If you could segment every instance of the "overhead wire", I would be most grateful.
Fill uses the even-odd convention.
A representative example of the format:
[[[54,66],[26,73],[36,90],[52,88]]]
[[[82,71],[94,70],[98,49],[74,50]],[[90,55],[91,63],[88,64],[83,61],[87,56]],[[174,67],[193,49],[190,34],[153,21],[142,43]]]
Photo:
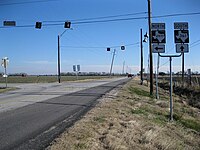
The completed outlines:
[[[98,17],[88,18],[76,19],[69,20],[73,22],[74,21],[78,21],[93,20],[101,19],[114,18],[119,17],[130,16],[143,14],[147,14],[147,12],[139,12],[135,13],[124,14],[116,15],[104,16]],[[54,21],[56,20],[52,21],[54,20],[50,21],[42,21],[45,22],[50,22],[48,23],[53,22],[64,22],[67,20]]]
[[[135,42],[137,43],[128,44],[115,46],[109,46],[111,47],[107,46],[109,47],[103,46],[94,46],[96,47],[90,46],[60,46],[63,47],[76,48],[90,48],[94,49],[105,48],[109,48],[107,47],[111,48],[115,48],[123,46],[127,46],[125,47],[130,46],[134,46],[139,44],[139,42]]]
[[[25,1],[19,2],[5,3],[0,3],[0,6],[13,5],[27,4],[36,3],[48,2],[55,1],[59,1],[57,0],[36,0],[34,1]]]
[[[123,21],[138,20],[142,19],[146,19],[149,17],[145,16],[141,16],[143,17],[133,17],[125,18],[109,19],[99,20],[83,21],[76,21],[71,23],[75,25],[82,24],[86,24],[101,23],[114,22]],[[177,14],[173,14],[158,16],[152,16],[152,18],[159,18],[170,17],[181,16],[196,15],[200,15],[200,12],[196,12],[194,13],[189,13]],[[64,23],[50,23],[46,24],[43,24],[43,26],[57,26],[64,25]],[[32,27],[36,25],[22,25],[20,26],[14,26],[12,27],[17,27],[21,28],[20,27],[24,28],[27,27]],[[0,28],[10,28],[6,26],[5,26],[1,26]]]

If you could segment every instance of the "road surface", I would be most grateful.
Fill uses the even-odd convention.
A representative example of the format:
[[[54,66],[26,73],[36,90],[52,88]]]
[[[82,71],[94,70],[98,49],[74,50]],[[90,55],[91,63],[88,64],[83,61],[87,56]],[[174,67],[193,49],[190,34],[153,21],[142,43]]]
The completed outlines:
[[[111,82],[107,81],[103,81],[100,83],[96,83],[92,85],[93,82],[91,82],[92,87],[89,86],[89,83],[82,83],[84,86],[84,90],[74,90],[78,92],[66,92],[66,86],[59,85],[53,86],[48,87],[47,85],[36,88],[32,90],[27,87],[24,90],[20,90],[16,92],[9,92],[9,94],[4,94],[0,95],[0,104],[5,103],[6,97],[9,102],[4,106],[11,104],[11,107],[9,107],[0,113],[0,150],[13,149],[43,149],[48,146],[51,141],[58,135],[64,131],[64,129],[70,126],[96,104],[96,100],[101,97],[106,93],[114,88],[118,85],[126,83],[129,79],[119,79]],[[17,104],[20,98],[24,100],[21,105]],[[14,106],[10,100],[14,101]],[[47,97],[41,97],[45,95]]]

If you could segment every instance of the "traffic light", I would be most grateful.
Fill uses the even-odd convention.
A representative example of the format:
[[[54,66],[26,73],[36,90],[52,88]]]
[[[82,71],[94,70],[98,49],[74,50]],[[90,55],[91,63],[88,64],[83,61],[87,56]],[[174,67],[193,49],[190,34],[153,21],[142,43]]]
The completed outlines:
[[[42,25],[42,22],[36,22],[35,28],[40,29],[41,29]]]
[[[125,50],[125,46],[121,46],[121,50]]]
[[[110,48],[107,48],[107,51],[110,51]]]
[[[70,28],[71,24],[71,22],[65,22],[64,28]]]

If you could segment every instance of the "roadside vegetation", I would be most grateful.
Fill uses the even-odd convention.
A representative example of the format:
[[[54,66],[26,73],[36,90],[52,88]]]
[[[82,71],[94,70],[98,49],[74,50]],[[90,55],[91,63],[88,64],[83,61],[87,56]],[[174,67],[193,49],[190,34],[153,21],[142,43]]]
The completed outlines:
[[[149,95],[149,88],[145,85],[139,85],[139,81],[136,77],[123,87],[119,88],[119,90],[114,90],[101,99],[99,104],[85,115],[82,119],[75,123],[75,125],[68,129],[56,139],[52,143],[47,149],[56,150],[58,149],[63,150],[70,149],[81,150],[103,150],[101,149],[120,150],[147,149],[153,150],[158,149],[165,149],[169,150],[174,149],[186,150],[191,149],[200,150],[200,109],[192,107],[187,103],[187,99],[173,94],[174,108],[174,121],[169,123],[169,92],[159,88],[160,94],[160,99],[158,100]]]

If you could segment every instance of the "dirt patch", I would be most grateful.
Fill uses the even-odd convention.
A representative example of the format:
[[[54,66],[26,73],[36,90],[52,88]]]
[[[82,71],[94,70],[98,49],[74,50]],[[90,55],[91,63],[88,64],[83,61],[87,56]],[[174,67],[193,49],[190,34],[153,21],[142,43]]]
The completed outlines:
[[[53,142],[47,149],[50,150],[98,150],[106,149],[115,150],[149,149],[151,150],[158,149],[200,149],[200,110],[189,106],[183,103],[180,97],[174,95],[174,117],[175,121],[171,123],[168,120],[169,109],[168,108],[168,95],[160,88],[161,97],[159,102],[148,94],[149,88],[146,86],[139,85],[139,81],[134,79],[118,91],[112,91],[104,97],[96,107],[90,111],[72,127],[68,129]]]

